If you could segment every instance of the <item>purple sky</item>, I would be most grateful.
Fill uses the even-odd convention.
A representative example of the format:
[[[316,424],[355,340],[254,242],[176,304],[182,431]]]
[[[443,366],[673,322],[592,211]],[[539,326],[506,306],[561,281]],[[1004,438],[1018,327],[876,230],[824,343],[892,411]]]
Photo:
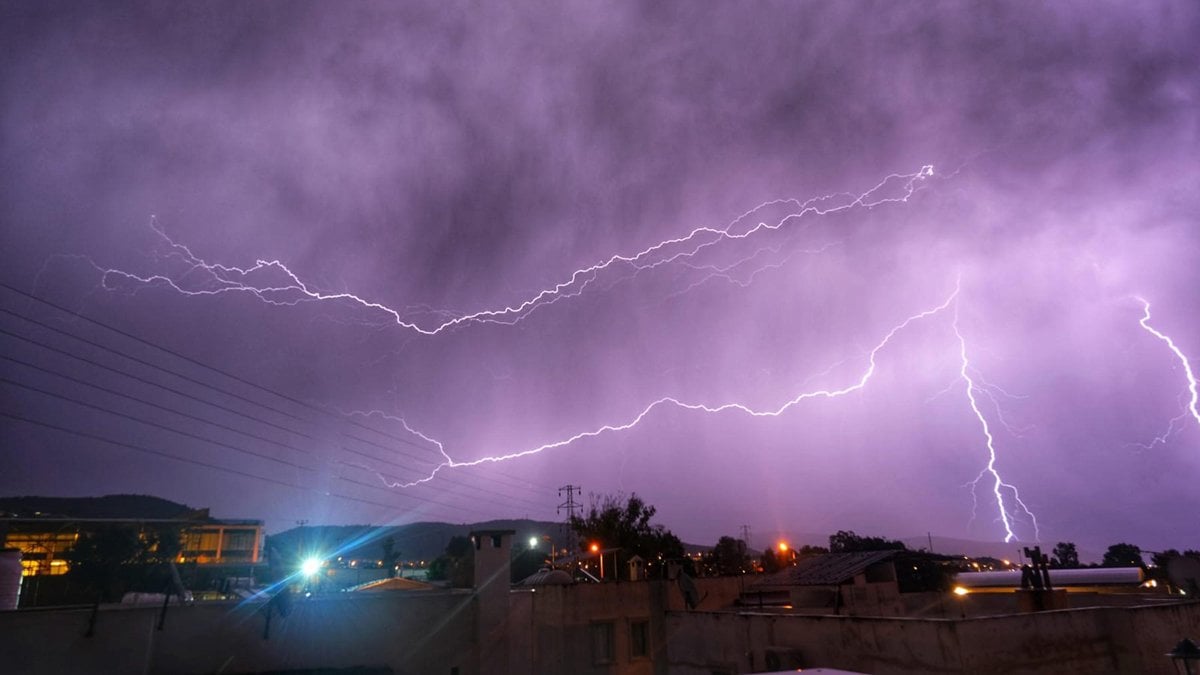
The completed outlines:
[[[1065,540],[1096,549],[1122,539],[1150,549],[1200,547],[1200,425],[1183,360],[1140,322],[1148,300],[1152,327],[1200,366],[1200,45],[1200,6],[1184,1],[1157,3],[667,3],[355,3],[161,3],[125,6],[7,2],[0,11],[0,216],[4,225],[0,280],[243,379],[239,382],[0,288],[0,306],[45,325],[0,313],[3,343],[0,494],[150,493],[285,528],[298,519],[318,523],[554,518],[558,485],[581,484],[586,493],[639,492],[686,541],[713,542],[720,534],[835,531],[1033,541]],[[463,466],[478,459],[522,452],[638,421],[509,461]],[[102,437],[232,471],[171,460],[96,440]],[[61,331],[137,356],[137,364]],[[76,437],[11,415],[90,434]]]

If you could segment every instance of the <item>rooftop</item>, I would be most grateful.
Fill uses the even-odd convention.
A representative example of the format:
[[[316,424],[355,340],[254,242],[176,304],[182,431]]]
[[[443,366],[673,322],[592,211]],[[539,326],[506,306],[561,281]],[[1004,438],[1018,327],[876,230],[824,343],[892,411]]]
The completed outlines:
[[[802,559],[797,565],[768,576],[754,583],[752,587],[759,590],[780,587],[823,585],[836,585],[849,581],[872,565],[889,560],[897,554],[896,550],[824,554]]]

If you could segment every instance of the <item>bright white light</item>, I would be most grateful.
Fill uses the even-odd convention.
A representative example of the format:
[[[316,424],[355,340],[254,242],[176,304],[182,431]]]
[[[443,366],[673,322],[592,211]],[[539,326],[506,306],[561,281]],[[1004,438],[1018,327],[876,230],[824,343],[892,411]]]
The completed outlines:
[[[302,574],[307,577],[311,577],[318,574],[322,565],[322,561],[318,558],[308,558],[303,561],[300,569]]]
[[[965,588],[960,586],[958,586],[953,589],[953,593],[956,595],[961,596],[967,595],[969,591]]]
[[[529,542],[529,547],[532,549],[537,547],[538,543],[538,539],[535,535],[534,537],[530,537]]]

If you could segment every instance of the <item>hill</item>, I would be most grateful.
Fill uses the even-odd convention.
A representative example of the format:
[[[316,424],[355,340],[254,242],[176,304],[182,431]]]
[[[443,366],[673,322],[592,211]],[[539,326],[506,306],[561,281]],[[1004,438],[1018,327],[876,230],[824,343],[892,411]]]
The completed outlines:
[[[96,497],[52,497],[32,496],[0,497],[0,513],[13,517],[44,517],[122,519],[167,519],[187,517],[195,512],[191,507],[154,496],[142,495],[118,494]]]
[[[382,558],[382,542],[389,538],[394,540],[395,549],[403,560],[430,560],[442,554],[448,542],[455,536],[468,536],[472,530],[515,530],[514,548],[528,547],[530,538],[537,538],[541,547],[549,546],[542,538],[548,535],[556,548],[565,546],[565,526],[561,523],[520,519],[516,520],[498,520],[469,524],[455,524],[440,522],[422,522],[396,526],[351,525],[329,526],[300,526],[267,537],[267,551],[275,549],[281,552],[300,550],[324,557],[342,556],[363,559]]]
[[[290,529],[268,537],[267,548],[269,555],[272,547],[280,552],[302,550],[325,558],[341,556],[361,559],[382,558],[382,542],[390,537],[394,540],[395,549],[403,560],[432,560],[443,553],[448,542],[455,536],[467,537],[474,530],[516,530],[512,547],[517,550],[527,548],[531,539],[536,537],[539,547],[546,549],[550,544],[559,549],[567,545],[567,528],[562,522],[556,522],[519,519],[515,520],[496,520],[467,524],[455,524],[440,522],[422,522],[396,526],[351,525],[347,526],[303,526]],[[708,550],[712,547],[684,543],[684,548],[690,553]]]

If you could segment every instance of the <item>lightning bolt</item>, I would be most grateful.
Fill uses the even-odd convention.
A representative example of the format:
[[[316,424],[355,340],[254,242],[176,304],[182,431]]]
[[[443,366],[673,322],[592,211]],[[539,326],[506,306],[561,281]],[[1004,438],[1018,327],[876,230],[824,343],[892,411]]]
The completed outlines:
[[[1170,336],[1163,333],[1150,325],[1151,315],[1151,304],[1142,297],[1135,298],[1143,304],[1143,315],[1139,322],[1141,327],[1155,337],[1165,343],[1182,366],[1187,382],[1187,390],[1191,396],[1182,414],[1171,421],[1170,427],[1166,433],[1156,438],[1151,447],[1156,443],[1165,441],[1173,431],[1176,423],[1184,417],[1189,415],[1200,425],[1200,389],[1189,359]]]
[[[941,304],[910,316],[889,330],[867,355],[866,367],[858,379],[844,387],[836,389],[821,389],[802,392],[772,409],[755,409],[740,403],[732,402],[715,405],[685,401],[671,396],[661,397],[642,408],[640,412],[623,422],[604,425],[566,438],[541,445],[500,455],[491,455],[472,460],[455,460],[446,451],[443,443],[414,429],[402,418],[384,415],[389,418],[402,423],[407,430],[434,445],[445,459],[426,476],[410,482],[393,482],[380,475],[381,480],[391,487],[408,488],[431,481],[443,469],[458,469],[513,460],[568,446],[582,440],[630,430],[658,408],[673,407],[684,410],[713,414],[735,411],[755,418],[779,416],[806,400],[817,398],[838,398],[858,391],[866,386],[876,370],[878,354],[889,344],[896,335],[913,323],[942,312],[953,303],[959,292],[958,286]]]
[[[724,228],[698,227],[682,236],[663,240],[632,254],[617,254],[571,273],[567,279],[537,292],[519,303],[445,318],[449,314],[436,310],[422,310],[440,322],[426,326],[407,320],[401,311],[350,292],[325,293],[304,281],[280,260],[257,260],[253,266],[240,267],[208,262],[168,235],[152,216],[151,227],[171,248],[165,257],[181,262],[187,271],[175,277],[165,274],[142,275],[89,262],[101,273],[101,287],[113,291],[118,279],[143,285],[164,285],[184,296],[210,296],[231,293],[249,294],[270,305],[293,306],[303,302],[347,302],[384,315],[401,328],[431,336],[463,324],[474,323],[514,324],[540,307],[581,293],[606,269],[621,264],[630,266],[639,272],[692,257],[707,248],[723,241],[746,239],[760,232],[780,229],[792,221],[810,215],[822,216],[855,208],[868,208],[907,201],[935,171],[928,164],[916,172],[908,174],[890,174],[870,189],[849,200],[830,206],[826,204],[841,195],[835,194],[812,198],[802,203],[794,199],[765,202],[741,215]],[[739,233],[733,229],[754,214],[770,206],[795,202],[800,207],[774,223],[761,222]],[[899,182],[899,193],[888,193],[888,187]],[[670,253],[678,247],[686,247],[681,251]]]
[[[1036,517],[1021,499],[1017,488],[1003,480],[996,466],[997,458],[995,439],[988,421],[979,406],[978,395],[985,391],[971,374],[972,369],[968,355],[966,340],[959,326],[959,306],[955,301],[952,327],[959,344],[960,367],[959,374],[966,386],[966,393],[970,408],[979,422],[986,444],[988,459],[986,465],[970,484],[973,501],[980,482],[990,478],[1000,520],[1006,533],[1005,542],[1009,542],[1017,538],[1013,528],[1013,517],[1005,503],[1005,490],[1010,491],[1017,507],[1031,519],[1035,534],[1035,539],[1040,541],[1040,534]]]
[[[434,446],[443,458],[426,476],[412,481],[393,481],[377,471],[373,471],[383,484],[392,488],[408,488],[430,482],[444,469],[459,469],[509,461],[563,448],[584,440],[631,430],[658,409],[667,407],[708,414],[735,412],[754,418],[777,417],[809,399],[843,397],[865,388],[876,372],[878,356],[898,334],[914,323],[954,308],[953,329],[959,344],[960,376],[965,384],[969,406],[980,423],[988,452],[988,461],[977,477],[969,485],[976,487],[987,476],[993,481],[993,492],[1005,532],[1005,542],[1016,539],[1012,516],[1006,502],[1005,492],[1010,493],[1017,507],[1031,520],[1036,534],[1038,530],[1037,518],[1021,499],[1017,487],[1003,480],[997,468],[997,453],[991,428],[979,405],[978,395],[988,390],[972,374],[965,339],[958,325],[958,301],[962,283],[958,280],[953,290],[940,304],[911,315],[891,328],[867,354],[865,366],[857,379],[840,388],[827,388],[801,392],[774,408],[756,409],[737,402],[729,402],[717,405],[686,401],[672,396],[662,397],[650,403],[625,421],[607,424],[548,443],[499,455],[490,455],[470,460],[457,460],[450,455],[442,442],[413,428],[405,419],[377,411],[350,413],[357,415],[379,415],[402,424],[406,430]]]
[[[686,262],[721,242],[746,239],[758,233],[780,229],[807,215],[822,216],[842,211],[907,201],[933,174],[933,166],[924,166],[913,174],[891,174],[857,197],[847,193],[826,195],[803,202],[794,199],[767,201],[735,218],[724,228],[698,227],[682,236],[663,240],[634,253],[614,255],[571,273],[564,281],[542,289],[518,303],[464,314],[424,307],[402,311],[349,292],[329,293],[313,287],[279,260],[258,260],[249,268],[210,263],[170,237],[153,217],[151,227],[170,246],[163,258],[183,265],[184,273],[141,275],[88,262],[101,272],[101,287],[112,291],[118,278],[142,285],[164,285],[186,297],[244,292],[270,305],[293,306],[306,302],[345,302],[384,314],[389,322],[419,334],[433,336],[457,326],[472,323],[515,324],[539,308],[583,293],[609,268],[621,265],[634,270],[633,276],[672,263],[706,275],[687,290],[716,277],[744,287],[750,285],[760,272],[785,265],[794,255],[822,253],[838,241],[813,250],[794,251],[777,263],[763,265],[739,281],[733,272],[767,252],[779,255],[779,247],[764,247],[728,266],[704,265]],[[412,427],[404,418],[384,415],[434,447],[442,459],[423,477],[410,481],[393,481],[374,471],[386,487],[409,488],[433,481],[442,470],[466,468],[518,459],[569,446],[584,440],[632,429],[657,410],[667,407],[707,414],[738,413],[755,418],[780,416],[808,399],[842,397],[864,389],[875,373],[878,356],[897,335],[913,323],[941,313],[953,306],[953,330],[959,342],[960,376],[965,385],[969,406],[980,423],[988,454],[987,464],[971,483],[973,500],[979,484],[989,477],[1007,542],[1015,539],[1014,518],[1021,513],[1028,517],[1037,533],[1037,519],[1021,499],[1017,487],[1004,481],[997,468],[997,452],[991,427],[979,404],[980,397],[990,398],[1005,426],[993,389],[1008,397],[1007,393],[972,374],[965,339],[958,325],[958,301],[961,285],[959,281],[942,303],[912,315],[891,328],[866,354],[866,365],[857,379],[842,387],[802,391],[774,408],[757,409],[738,402],[709,404],[665,396],[653,401],[629,418],[534,447],[462,461],[449,455],[443,442]],[[770,224],[765,220],[736,232],[742,223],[766,208],[792,202],[799,207]],[[1143,321],[1141,325],[1168,343],[1185,364],[1192,387],[1192,412],[1196,410],[1196,379],[1174,343]],[[404,318],[412,313],[434,318],[426,325]],[[1017,509],[1008,507],[1009,494]]]

